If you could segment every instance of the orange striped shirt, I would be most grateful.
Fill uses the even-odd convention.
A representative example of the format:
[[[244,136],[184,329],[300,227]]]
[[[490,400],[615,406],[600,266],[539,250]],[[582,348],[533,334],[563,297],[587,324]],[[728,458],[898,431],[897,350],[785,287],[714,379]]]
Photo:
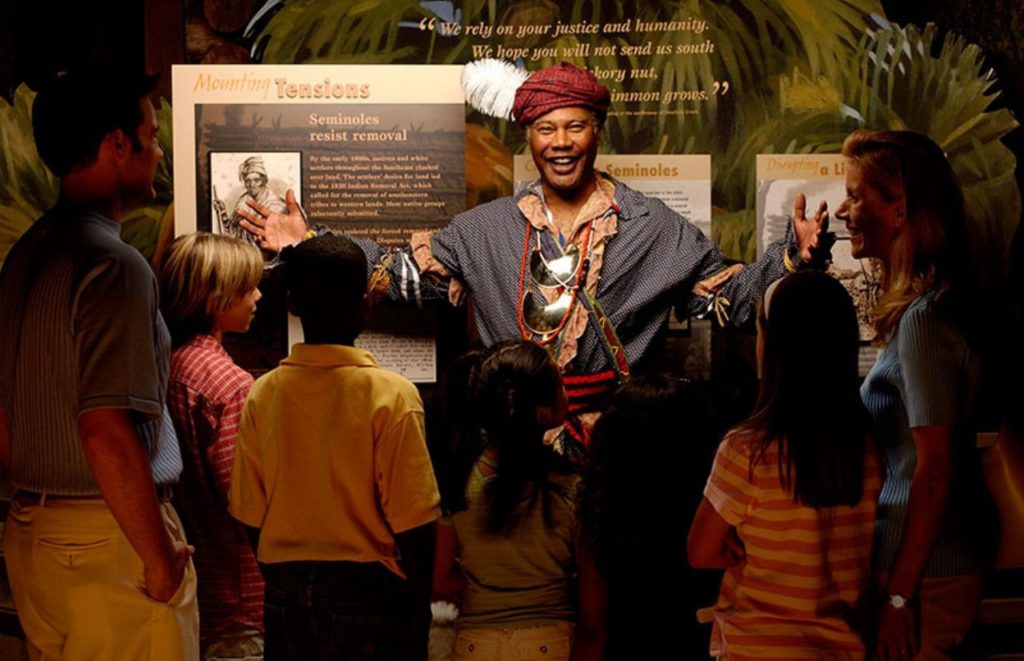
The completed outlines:
[[[745,548],[745,561],[725,571],[717,605],[710,654],[738,661],[745,659],[863,659],[865,655],[861,624],[869,578],[877,499],[882,481],[875,452],[866,452],[864,493],[859,505],[816,509],[796,502],[780,482],[777,448],[769,449],[750,474],[751,436],[733,432],[721,442],[704,494],[719,514],[735,529]]]

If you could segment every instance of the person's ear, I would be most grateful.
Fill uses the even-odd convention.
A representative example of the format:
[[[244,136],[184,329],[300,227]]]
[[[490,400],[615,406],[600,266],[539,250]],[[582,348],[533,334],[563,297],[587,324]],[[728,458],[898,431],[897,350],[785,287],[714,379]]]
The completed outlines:
[[[905,198],[900,198],[894,202],[894,215],[897,228],[902,228],[905,223],[906,213],[906,209]]]
[[[120,129],[114,129],[109,135],[110,143],[116,156],[122,158],[132,151],[132,143],[130,138]]]
[[[97,156],[97,161],[109,163],[118,163],[124,159],[128,152],[125,148],[125,144],[127,139],[123,132],[119,130],[114,130],[104,136],[99,145]]]

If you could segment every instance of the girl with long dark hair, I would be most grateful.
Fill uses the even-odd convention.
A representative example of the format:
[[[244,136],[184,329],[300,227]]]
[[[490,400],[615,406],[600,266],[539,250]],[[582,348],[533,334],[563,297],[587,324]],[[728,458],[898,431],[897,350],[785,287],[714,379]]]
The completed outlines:
[[[442,473],[440,488],[446,517],[439,526],[435,572],[435,595],[456,597],[461,603],[453,660],[517,658],[521,650],[532,650],[550,659],[568,659],[577,607],[570,587],[575,565],[576,514],[575,508],[577,477],[570,462],[544,443],[544,432],[562,423],[568,409],[559,370],[543,347],[522,340],[497,343],[478,356],[479,362],[468,370],[470,393],[461,423],[456,426],[449,470]]]
[[[858,392],[858,325],[852,299],[837,281],[817,271],[792,274],[768,289],[758,317],[758,353],[762,379],[755,414],[730,432],[721,444],[688,538],[688,556],[694,567],[726,567],[715,614],[710,653],[731,659],[761,658],[864,659],[865,601],[870,581],[871,549],[880,476],[870,433],[871,421]]]

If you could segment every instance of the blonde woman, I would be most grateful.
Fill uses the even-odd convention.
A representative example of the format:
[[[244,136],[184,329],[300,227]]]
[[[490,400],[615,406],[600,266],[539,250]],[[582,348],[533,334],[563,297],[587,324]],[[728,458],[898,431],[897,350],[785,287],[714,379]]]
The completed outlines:
[[[194,558],[199,581],[200,639],[204,659],[259,658],[263,649],[263,583],[244,527],[228,514],[226,500],[242,407],[254,379],[234,363],[221,344],[225,333],[246,333],[255,312],[264,260],[256,248],[242,241],[225,236],[199,232],[181,236],[173,242],[163,262],[160,275],[162,312],[172,334],[173,350],[168,388],[168,403],[182,451],[184,467],[176,497],[184,524],[196,551]]]
[[[879,499],[874,558],[876,583],[882,592],[879,608],[875,659],[947,659],[970,625],[979,599],[986,541],[980,523],[984,519],[972,421],[979,374],[978,341],[968,308],[973,293],[964,202],[960,184],[941,148],[925,136],[907,131],[856,131],[845,140],[847,198],[835,214],[849,229],[853,257],[877,259],[882,275],[880,296],[873,312],[873,323],[884,350],[860,389],[863,400],[873,418],[888,464],[886,480]]]

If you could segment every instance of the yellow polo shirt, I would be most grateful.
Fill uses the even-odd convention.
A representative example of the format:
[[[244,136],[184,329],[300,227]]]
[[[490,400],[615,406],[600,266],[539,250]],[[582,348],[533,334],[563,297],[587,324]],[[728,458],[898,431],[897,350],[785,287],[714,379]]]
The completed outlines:
[[[257,558],[260,562],[329,561],[380,562],[401,576],[393,535],[434,521],[439,515],[439,495],[425,443],[422,401],[414,385],[403,377],[378,367],[372,354],[349,346],[296,344],[288,358],[254,383],[242,414],[229,495],[229,512],[243,523],[261,529]]]

